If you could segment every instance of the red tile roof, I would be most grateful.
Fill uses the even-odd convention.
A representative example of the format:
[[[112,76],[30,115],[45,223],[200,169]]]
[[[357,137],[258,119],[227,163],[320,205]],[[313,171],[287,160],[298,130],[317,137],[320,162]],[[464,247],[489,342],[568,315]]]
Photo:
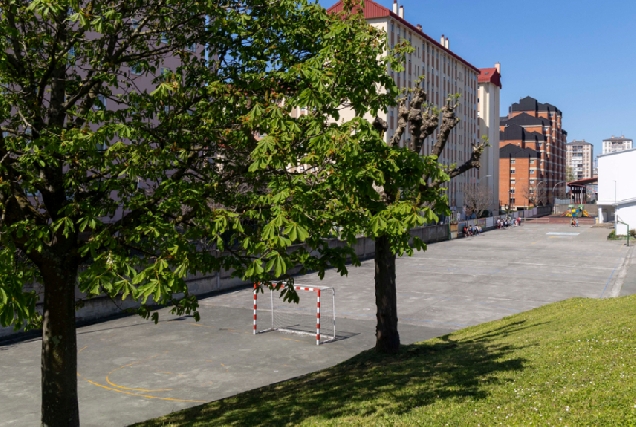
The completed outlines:
[[[419,34],[434,45],[443,50],[460,61],[479,74],[479,69],[474,66],[462,58],[458,55],[447,49],[438,42],[426,34],[420,29],[410,23],[388,9],[371,0],[364,0],[364,15],[365,19],[373,19],[391,17],[409,28],[413,31]],[[328,9],[328,13],[335,13],[343,11],[343,1],[341,0]]]
[[[492,83],[502,88],[501,80],[501,76],[499,72],[498,72],[496,68],[484,68],[479,70],[480,72],[478,79],[478,83]]]

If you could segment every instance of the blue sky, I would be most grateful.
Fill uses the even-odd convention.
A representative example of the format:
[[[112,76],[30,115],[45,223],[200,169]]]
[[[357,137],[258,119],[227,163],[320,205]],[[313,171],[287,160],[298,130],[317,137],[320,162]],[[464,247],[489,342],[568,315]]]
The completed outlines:
[[[506,0],[398,0],[405,9],[405,19],[414,24],[421,23],[425,33],[438,41],[442,33],[450,39],[450,49],[478,68],[492,67],[495,62],[500,62],[502,69],[501,116],[506,114],[509,105],[528,95],[556,106],[563,112],[563,126],[568,132],[568,141],[584,139],[595,145],[595,155],[600,154],[602,140],[615,134],[636,139],[636,0],[561,0],[546,2]],[[375,0],[389,9],[394,0]],[[337,0],[319,0],[321,5],[329,7]]]

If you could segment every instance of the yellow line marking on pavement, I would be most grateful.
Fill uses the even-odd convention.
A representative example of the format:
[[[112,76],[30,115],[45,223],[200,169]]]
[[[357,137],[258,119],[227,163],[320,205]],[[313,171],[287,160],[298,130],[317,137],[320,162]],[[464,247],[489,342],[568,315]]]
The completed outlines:
[[[155,355],[150,357],[124,365],[114,369],[107,374],[105,378],[106,382],[110,385],[117,388],[125,390],[129,390],[143,392],[156,392],[169,391],[173,389],[153,389],[133,388],[120,385],[115,383],[110,380],[109,376],[115,372],[121,369],[135,365],[151,359],[156,357],[159,355]]]
[[[78,354],[82,352],[83,350],[87,348],[87,346],[84,346],[84,347],[79,350],[78,349]]]
[[[156,399],[166,401],[180,402],[195,403],[207,403],[207,401],[182,399],[165,397],[160,397],[151,395],[134,393],[119,389],[110,387],[107,386],[88,379],[77,373],[78,377],[92,385],[111,391],[133,396],[141,397],[149,399]]]
[[[196,323],[188,323],[186,324],[190,326],[201,327],[214,328],[214,327],[206,325],[204,325]]]

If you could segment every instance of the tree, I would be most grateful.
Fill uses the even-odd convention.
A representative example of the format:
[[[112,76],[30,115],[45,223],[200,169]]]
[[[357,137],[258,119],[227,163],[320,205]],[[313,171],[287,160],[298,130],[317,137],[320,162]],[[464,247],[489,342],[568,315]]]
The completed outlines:
[[[463,192],[464,198],[464,202],[469,210],[479,218],[481,217],[484,211],[488,210],[493,203],[494,197],[493,193],[486,183],[482,183],[474,185],[465,184]]]
[[[370,220],[366,203],[378,196],[371,184],[384,181],[374,156],[381,154],[384,169],[398,158],[420,172],[435,165],[386,146],[364,117],[395,101],[397,91],[386,73],[385,42],[358,14],[327,15],[322,7],[304,0],[251,0],[222,2],[131,0],[126,2],[62,0],[0,0],[0,127],[0,323],[30,328],[42,326],[42,424],[48,426],[79,425],[76,370],[75,286],[89,297],[102,294],[140,301],[140,314],[158,320],[147,303],[171,305],[176,313],[192,313],[198,321],[196,297],[189,295],[185,280],[188,273],[227,269],[242,277],[279,287],[287,300],[297,300],[288,270],[295,265],[322,274],[332,265],[344,274],[346,258],[354,255],[352,247],[330,248],[325,238],[334,234],[334,225],[343,224],[340,237],[349,243]],[[384,186],[392,192],[383,211],[394,210],[393,218],[410,218],[410,224],[421,223],[395,199],[394,186],[402,183],[392,179]],[[42,313],[36,310],[38,296],[24,288],[34,281],[43,286]],[[355,111],[354,119],[340,124],[339,111],[344,105]],[[309,114],[296,118],[289,114],[295,106],[305,106]],[[138,86],[141,78],[152,79],[152,90]]]
[[[529,205],[540,206],[546,204],[546,187],[544,181],[540,181],[535,185],[528,183],[523,189],[522,196],[527,200]]]
[[[487,145],[485,140],[474,144],[470,158],[464,164],[444,166],[437,161],[445,148],[451,131],[460,122],[454,113],[458,105],[455,96],[450,96],[441,110],[426,102],[427,94],[420,86],[420,78],[414,87],[405,92],[399,100],[398,122],[396,131],[390,140],[386,151],[377,157],[379,163],[377,167],[381,172],[377,185],[378,190],[376,195],[371,194],[368,204],[371,214],[366,233],[375,237],[375,293],[377,310],[376,351],[384,353],[393,353],[398,351],[400,343],[398,328],[396,278],[396,255],[412,254],[414,248],[419,250],[426,249],[426,245],[417,238],[411,239],[409,229],[415,226],[433,222],[437,219],[436,213],[449,213],[448,201],[441,184],[473,168],[478,168],[480,156]],[[425,140],[437,129],[437,137],[429,156],[419,155]],[[383,134],[387,129],[387,123],[376,117],[373,127]],[[402,148],[398,146],[408,126],[411,137]]]
[[[576,180],[573,170],[571,166],[566,166],[566,182],[571,182]]]

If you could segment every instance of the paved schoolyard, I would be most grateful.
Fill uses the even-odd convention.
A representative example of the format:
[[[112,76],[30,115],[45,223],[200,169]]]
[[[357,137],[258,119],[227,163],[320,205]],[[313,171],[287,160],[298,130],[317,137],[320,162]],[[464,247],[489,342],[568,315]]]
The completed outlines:
[[[78,332],[80,414],[83,426],[122,426],[330,366],[373,346],[375,319],[373,285],[373,263],[371,259],[345,277],[329,272],[323,282],[310,275],[297,278],[299,284],[333,286],[336,290],[338,341],[317,347],[313,338],[279,333],[252,334],[252,291],[246,288],[201,300],[201,321],[196,323],[190,318],[177,318],[164,311],[158,326],[137,317],[128,317],[80,328]],[[481,236],[430,245],[428,251],[398,260],[398,309],[402,342],[409,343],[444,334],[457,329],[506,316],[574,296],[598,298],[636,292],[636,270],[626,268],[632,261],[632,248],[627,248],[624,241],[606,241],[608,229],[587,227],[573,228],[563,225],[537,224],[488,232]],[[39,368],[40,340],[34,340],[0,346],[0,426],[39,425]]]

